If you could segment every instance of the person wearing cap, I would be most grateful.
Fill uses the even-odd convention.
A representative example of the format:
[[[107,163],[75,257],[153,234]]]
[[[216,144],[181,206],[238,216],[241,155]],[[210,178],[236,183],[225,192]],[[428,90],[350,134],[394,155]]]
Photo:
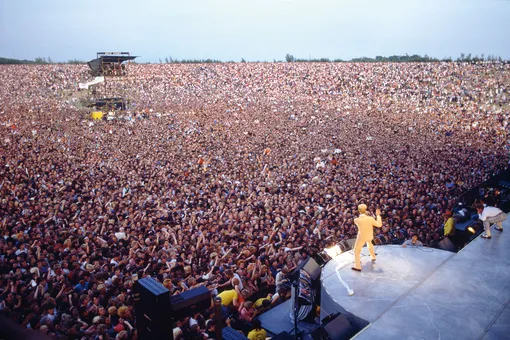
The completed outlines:
[[[456,230],[455,226],[455,222],[456,222],[450,211],[446,211],[444,215],[445,224],[444,225],[444,236],[447,237],[451,237],[455,235],[455,230]]]
[[[358,228],[358,232],[357,237],[354,248],[355,266],[350,269],[357,271],[361,271],[361,263],[360,256],[362,248],[366,243],[369,250],[372,261],[375,262],[376,258],[372,242],[373,238],[373,227],[378,227],[379,229],[382,225],[382,222],[380,209],[376,209],[376,219],[366,214],[367,210],[367,206],[363,204],[358,205],[359,217],[354,219],[354,223]]]
[[[495,229],[499,231],[503,231],[502,222],[506,220],[507,216],[503,211],[496,207],[486,206],[478,202],[475,206],[478,213],[478,217],[483,223],[485,233],[481,238],[490,239],[491,237],[491,233],[490,228],[492,224],[496,224],[497,226]]]

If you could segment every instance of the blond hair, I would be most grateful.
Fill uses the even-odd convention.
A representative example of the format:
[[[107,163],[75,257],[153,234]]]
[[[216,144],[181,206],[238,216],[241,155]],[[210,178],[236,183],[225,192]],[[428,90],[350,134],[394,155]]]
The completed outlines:
[[[117,315],[121,318],[126,318],[126,317],[128,314],[128,310],[129,310],[127,306],[122,306],[120,307],[119,307],[117,311]]]
[[[362,214],[366,212],[367,208],[368,207],[364,204],[360,204],[359,206],[358,204],[358,210],[360,214]]]

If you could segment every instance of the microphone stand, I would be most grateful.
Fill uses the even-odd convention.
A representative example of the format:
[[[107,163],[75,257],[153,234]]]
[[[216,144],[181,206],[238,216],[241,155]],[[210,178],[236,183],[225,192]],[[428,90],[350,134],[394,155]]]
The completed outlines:
[[[298,317],[299,303],[298,304],[299,298],[298,299],[299,291],[299,275],[298,278],[294,280],[292,285],[294,290],[293,312],[294,318],[294,339],[297,340],[299,339],[298,321]]]

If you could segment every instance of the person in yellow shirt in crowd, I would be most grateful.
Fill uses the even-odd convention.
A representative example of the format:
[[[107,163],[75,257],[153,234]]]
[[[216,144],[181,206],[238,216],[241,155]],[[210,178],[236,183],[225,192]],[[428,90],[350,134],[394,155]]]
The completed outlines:
[[[266,297],[260,298],[255,301],[253,306],[256,308],[258,308],[262,306],[264,300],[266,300],[270,301],[272,297],[272,294],[268,294]]]
[[[456,228],[455,227],[456,222],[450,211],[446,211],[444,215],[444,221],[445,219],[444,228],[444,236],[446,237],[450,237],[455,235]]]
[[[247,336],[249,340],[265,340],[267,336],[267,334],[265,330],[261,327],[261,323],[259,319],[254,319],[252,322],[254,329],[249,332]]]
[[[230,289],[232,290],[226,290],[218,294],[217,297],[221,298],[222,305],[227,307],[231,305],[232,304],[233,304],[235,308],[237,303],[238,306],[238,295],[235,289]]]

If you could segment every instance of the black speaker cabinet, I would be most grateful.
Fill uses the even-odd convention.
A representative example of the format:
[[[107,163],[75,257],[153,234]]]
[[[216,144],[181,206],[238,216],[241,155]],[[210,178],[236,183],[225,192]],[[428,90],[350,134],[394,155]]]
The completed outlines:
[[[173,340],[173,331],[171,322],[172,318],[172,313],[170,305],[170,301],[169,290],[151,277],[147,277],[137,281],[134,287],[136,321],[140,339],[154,340],[158,339],[165,340]]]
[[[446,237],[438,243],[438,248],[444,250],[454,252],[456,252],[456,249],[452,242],[451,242],[449,238]]]
[[[173,317],[177,319],[185,316],[189,316],[193,314],[197,311],[203,311],[207,309],[211,306],[211,299],[210,292],[205,286],[201,286],[170,297],[171,307]]]
[[[341,314],[335,318],[324,326],[324,330],[327,335],[327,339],[336,340],[342,340],[349,339],[355,335],[356,331],[348,320],[345,315]]]

